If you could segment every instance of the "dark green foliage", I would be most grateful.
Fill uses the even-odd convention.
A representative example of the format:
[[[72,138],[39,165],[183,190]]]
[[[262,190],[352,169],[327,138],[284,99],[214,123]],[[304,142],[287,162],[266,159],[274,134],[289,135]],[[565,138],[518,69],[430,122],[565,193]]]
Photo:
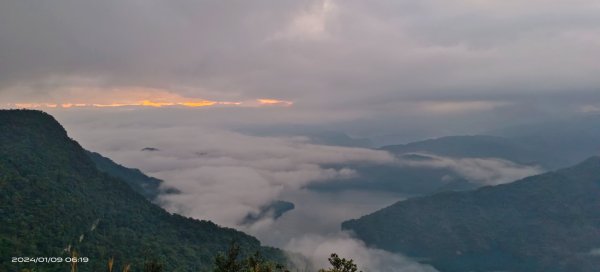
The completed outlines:
[[[510,184],[482,188],[474,191],[444,193],[399,202],[391,206],[356,220],[345,221],[341,228],[351,230],[369,245],[427,260],[441,271],[596,271],[600,264],[600,259],[594,250],[600,247],[600,158],[594,157],[574,167],[527,178]]]
[[[116,268],[131,264],[132,271],[140,271],[146,259],[154,259],[163,265],[164,271],[207,271],[211,269],[216,252],[227,250],[230,240],[236,240],[243,249],[241,254],[247,256],[252,252],[259,251],[269,259],[283,260],[283,254],[276,249],[261,247],[258,240],[234,229],[222,228],[209,221],[202,221],[171,214],[151,203],[121,180],[99,171],[84,150],[74,141],[68,137],[65,131],[50,115],[36,111],[19,110],[15,111],[0,111],[0,257],[0,271],[18,271],[25,268],[41,272],[48,271],[68,271],[68,264],[23,264],[8,262],[10,256],[56,256],[67,257],[69,253],[65,249],[69,247],[76,250],[81,257],[89,257],[90,262],[78,264],[78,272],[104,271],[108,260],[114,256]]]
[[[215,258],[215,267],[214,272],[236,272],[242,270],[242,263],[238,259],[240,251],[239,245],[233,242],[232,244],[225,254],[219,253]]]
[[[353,263],[353,260],[351,259],[348,260],[344,258],[340,258],[336,253],[332,253],[330,257],[328,259],[332,267],[327,269],[328,270],[322,269],[318,271],[321,272],[357,272],[358,270],[357,265]]]
[[[287,272],[283,265],[277,264],[266,259],[262,255],[258,250],[252,255],[244,259],[240,256],[240,247],[238,243],[232,242],[226,253],[219,253],[215,258],[215,267],[213,272]]]
[[[152,260],[150,261],[146,261],[144,265],[144,272],[162,272],[163,270],[163,264],[159,263],[158,261]]]

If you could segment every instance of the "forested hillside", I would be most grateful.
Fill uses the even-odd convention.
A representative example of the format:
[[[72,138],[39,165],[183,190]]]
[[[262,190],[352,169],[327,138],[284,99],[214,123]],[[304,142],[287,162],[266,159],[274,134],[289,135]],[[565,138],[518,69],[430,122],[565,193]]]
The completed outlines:
[[[481,188],[473,191],[449,192],[402,201],[359,219],[344,222],[341,228],[352,231],[369,245],[395,252],[400,252],[432,264],[441,271],[596,271],[600,265],[599,247],[600,243],[600,157],[593,157],[573,167],[527,178],[508,184]]]
[[[104,172],[113,177],[118,178],[124,181],[137,192],[141,194],[151,201],[155,200],[161,192],[159,187],[162,181],[156,178],[150,177],[141,172],[139,169],[128,168],[124,166],[120,165],[96,152],[86,151],[87,154],[101,172]]]
[[[11,256],[47,257],[60,256],[65,257],[75,253],[80,256],[89,258],[89,263],[78,264],[79,271],[105,271],[108,259],[115,257],[115,267],[121,267],[128,263],[137,268],[142,267],[145,260],[152,259],[164,264],[165,271],[206,271],[213,265],[214,257],[219,252],[227,249],[231,241],[236,241],[244,251],[243,256],[259,251],[269,259],[284,260],[282,252],[272,248],[262,247],[257,239],[235,230],[221,227],[207,221],[201,221],[170,214],[138,194],[123,181],[100,172],[81,146],[67,136],[66,132],[52,116],[38,111],[20,110],[1,110],[0,115],[0,256],[4,256],[0,263],[0,271],[17,271],[22,268],[34,267],[38,271],[67,271],[67,264],[34,264],[13,263],[9,261]]]

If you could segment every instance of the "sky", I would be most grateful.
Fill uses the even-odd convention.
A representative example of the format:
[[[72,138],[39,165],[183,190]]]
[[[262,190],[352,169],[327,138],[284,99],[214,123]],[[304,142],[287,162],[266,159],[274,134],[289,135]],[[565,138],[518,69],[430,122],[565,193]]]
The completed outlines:
[[[344,0],[253,1],[75,0],[0,0],[0,108],[32,108],[51,112],[84,147],[165,180],[166,185],[182,190],[183,194],[163,197],[165,209],[194,217],[211,219],[222,225],[236,227],[239,219],[275,199],[293,200],[296,205],[295,216],[284,215],[281,220],[260,222],[244,229],[270,244],[321,256],[332,248],[342,248],[355,259],[381,270],[390,265],[412,271],[433,271],[403,257],[370,249],[337,228],[342,220],[358,217],[400,200],[404,196],[358,192],[335,196],[312,193],[303,189],[307,184],[351,177],[356,174],[351,168],[333,169],[326,165],[359,163],[392,164],[399,162],[385,151],[354,147],[330,146],[306,136],[333,131],[369,140],[374,147],[448,135],[475,134],[515,125],[600,114],[600,76],[600,2],[592,0],[382,0],[366,1]],[[447,168],[485,184],[503,183],[544,170],[533,166],[523,166],[493,159],[456,160],[437,156],[431,168]],[[307,221],[320,223],[285,232],[291,227]],[[160,149],[150,154],[139,151],[146,146]]]
[[[533,120],[600,112],[600,95],[596,88],[600,80],[596,74],[600,67],[600,4],[592,0],[537,0],[515,1],[476,0],[374,1],[188,1],[131,0],[84,1],[62,0],[45,1],[24,0],[0,2],[0,104],[4,107],[72,108],[124,107],[178,107],[193,110],[197,107],[282,107],[275,115],[286,115],[280,122],[316,125],[334,124],[354,134],[372,136],[402,133],[389,127],[407,126],[423,133],[407,133],[401,140],[489,128],[489,121],[509,125],[516,118]],[[273,115],[273,109],[262,111],[247,109],[226,112],[245,116],[247,111],[266,119]]]

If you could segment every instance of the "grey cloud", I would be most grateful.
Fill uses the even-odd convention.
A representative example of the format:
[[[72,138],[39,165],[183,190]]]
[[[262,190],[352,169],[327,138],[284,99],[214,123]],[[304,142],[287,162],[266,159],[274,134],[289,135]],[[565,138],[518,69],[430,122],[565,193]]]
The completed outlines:
[[[460,98],[469,95],[481,96],[484,100],[508,99],[518,101],[522,95],[576,92],[588,92],[597,86],[599,20],[595,1],[485,1],[362,1],[236,1],[225,3],[210,1],[189,2],[139,1],[56,1],[7,1],[0,3],[0,58],[4,64],[0,70],[0,82],[6,91],[15,86],[33,86],[34,94],[44,87],[59,97],[61,85],[73,85],[72,78],[93,78],[102,86],[143,86],[166,89],[187,96],[208,98],[233,97],[254,98],[268,96],[294,100],[307,107],[349,107],[373,112],[379,103],[438,97]],[[34,84],[52,78],[53,84]]]
[[[243,47],[252,47],[263,31],[268,33],[289,15],[290,10],[298,8],[296,4],[279,2],[259,2],[235,1],[228,4],[208,1],[196,2],[187,1],[175,2],[153,1],[80,1],[61,0],[57,1],[22,1],[2,2],[0,30],[2,34],[0,52],[2,61],[12,65],[3,65],[2,82],[9,81],[26,82],[50,76],[65,76],[100,77],[106,83],[130,85],[156,85],[160,86],[175,85],[171,82],[196,69],[208,74],[220,70],[214,58],[220,60],[244,41]],[[199,74],[192,74],[189,79]]]

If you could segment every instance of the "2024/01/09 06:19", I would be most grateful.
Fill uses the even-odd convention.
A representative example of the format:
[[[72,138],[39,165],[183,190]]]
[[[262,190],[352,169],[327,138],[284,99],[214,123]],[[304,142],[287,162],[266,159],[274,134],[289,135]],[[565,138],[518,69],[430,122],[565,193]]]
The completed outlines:
[[[12,262],[15,263],[70,263],[85,263],[89,262],[89,258],[87,257],[12,257]]]

